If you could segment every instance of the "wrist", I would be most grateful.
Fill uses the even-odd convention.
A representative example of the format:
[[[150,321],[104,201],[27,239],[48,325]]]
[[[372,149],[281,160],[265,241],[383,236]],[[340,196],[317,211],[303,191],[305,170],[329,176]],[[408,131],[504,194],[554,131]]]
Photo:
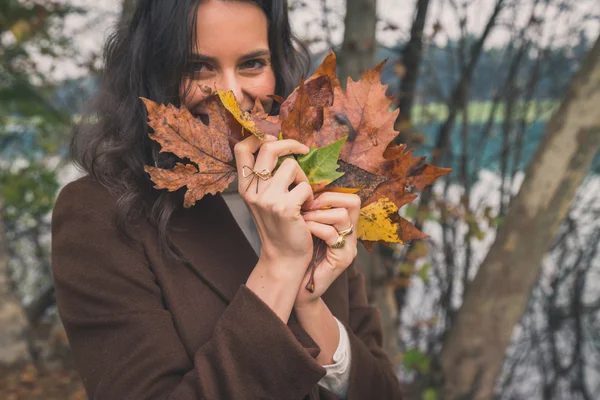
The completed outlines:
[[[298,314],[315,315],[321,313],[326,305],[320,296],[316,298],[308,300],[301,301],[296,301],[294,304],[294,309]]]
[[[274,268],[260,260],[246,281],[246,286],[253,292],[276,313],[283,322],[287,323],[295,301],[295,295],[301,282],[301,277],[294,279],[291,274],[281,274],[274,272]]]
[[[261,253],[257,264],[254,270],[258,270],[268,279],[274,282],[280,282],[287,285],[294,283],[299,284],[307,270],[308,264],[303,261],[304,260],[275,258],[263,253]]]

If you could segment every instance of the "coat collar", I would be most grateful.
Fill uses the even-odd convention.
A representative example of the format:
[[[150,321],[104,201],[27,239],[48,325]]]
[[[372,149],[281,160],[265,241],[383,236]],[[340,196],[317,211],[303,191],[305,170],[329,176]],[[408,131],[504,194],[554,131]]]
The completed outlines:
[[[215,196],[208,195],[198,202],[191,208],[179,210],[173,215],[170,232],[173,244],[187,260],[186,265],[190,268],[214,291],[228,304],[232,301],[241,284],[245,283],[258,261],[257,255],[233,216],[222,196],[219,194]],[[319,347],[300,325],[293,310],[287,324],[298,341],[315,359],[320,352]]]

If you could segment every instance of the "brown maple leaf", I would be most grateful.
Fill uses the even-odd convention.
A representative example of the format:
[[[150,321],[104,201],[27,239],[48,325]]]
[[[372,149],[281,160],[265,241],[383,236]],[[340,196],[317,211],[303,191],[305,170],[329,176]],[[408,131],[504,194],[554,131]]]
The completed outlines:
[[[158,142],[161,146],[161,152],[170,152],[182,159],[189,159],[193,164],[178,163],[174,168],[170,170],[149,166],[145,166],[145,171],[149,174],[157,189],[166,189],[170,191],[175,191],[183,187],[187,187],[184,200],[184,205],[187,209],[207,193],[215,194],[226,189],[231,182],[236,178],[237,172],[233,162],[233,155],[229,141],[232,136],[223,119],[223,114],[217,112],[218,106],[207,107],[208,113],[209,125],[205,125],[200,119],[196,118],[183,106],[179,109],[170,104],[168,106],[160,105],[148,99],[142,98],[148,112],[148,124],[153,128],[154,132],[149,134],[150,138]]]
[[[433,183],[438,178],[446,175],[451,172],[451,168],[441,168],[425,163],[426,156],[416,157],[413,156],[413,149],[407,149],[405,144],[400,145],[392,144],[388,148],[385,153],[387,160],[381,164],[378,173],[389,177],[389,180],[378,187],[371,198],[367,200],[365,205],[384,197],[389,198],[399,207],[412,201],[417,196],[410,192],[410,189],[422,190]]]
[[[348,139],[343,148],[340,158],[365,170],[377,174],[378,166],[385,161],[383,155],[387,146],[398,134],[394,129],[394,123],[400,110],[389,111],[392,99],[385,94],[387,86],[381,83],[381,74],[385,61],[383,61],[374,68],[366,72],[361,79],[355,82],[349,77],[345,93],[337,80],[328,75],[333,90],[333,104],[324,108],[324,122],[319,132],[319,138],[317,142],[330,143],[348,134]],[[326,67],[317,69],[317,73],[331,74],[331,70],[335,71],[335,58],[326,58]]]
[[[303,89],[307,95],[311,106],[317,108],[322,108],[326,106],[330,106],[333,102],[333,89],[340,86],[336,73],[336,61],[335,54],[332,52],[323,62],[311,77],[304,82]],[[299,94],[300,85],[281,104],[280,109],[280,120],[286,119],[289,112],[296,103],[296,99]]]

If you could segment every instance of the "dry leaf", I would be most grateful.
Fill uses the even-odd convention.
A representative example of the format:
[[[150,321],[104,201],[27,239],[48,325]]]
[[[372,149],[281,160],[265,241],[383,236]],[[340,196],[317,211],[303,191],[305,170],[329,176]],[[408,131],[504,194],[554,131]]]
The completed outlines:
[[[161,152],[171,152],[182,159],[187,158],[196,165],[178,163],[174,169],[170,170],[149,166],[145,166],[145,171],[149,174],[157,189],[177,190],[185,186],[189,189],[185,192],[184,207],[190,207],[207,193],[214,194],[225,190],[238,174],[233,162],[233,154],[230,147],[228,131],[217,130],[211,125],[206,125],[196,118],[184,107],[178,109],[172,105],[166,106],[157,104],[150,100],[142,98],[148,112],[149,124],[155,132],[148,135],[162,146]],[[212,114],[209,109],[209,120],[219,121],[219,116]]]
[[[266,134],[269,134],[276,137],[278,136],[281,129],[279,123],[274,123],[248,112],[241,110],[232,91],[225,91],[217,90],[217,94],[225,107],[242,126],[246,130],[247,130],[262,140],[264,139]]]
[[[398,212],[398,208],[389,198],[380,198],[375,202],[361,208],[358,228],[357,233],[359,239],[365,242],[376,242],[381,241],[389,243],[405,243],[412,240],[428,238],[429,236],[417,230],[412,223],[399,216]]]

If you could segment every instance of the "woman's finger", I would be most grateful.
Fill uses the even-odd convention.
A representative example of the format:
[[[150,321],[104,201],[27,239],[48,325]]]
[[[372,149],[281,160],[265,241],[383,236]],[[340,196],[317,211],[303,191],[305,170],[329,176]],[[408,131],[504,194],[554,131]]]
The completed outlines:
[[[361,203],[360,197],[354,194],[331,192],[324,192],[317,197],[312,202],[305,204],[304,210],[310,212],[313,210],[337,208],[347,208],[352,223],[356,224],[358,221],[360,213]]]
[[[265,144],[269,142],[277,141],[277,138],[271,135],[266,135],[265,139],[262,140],[254,135],[250,135],[249,137],[237,143],[234,147],[234,151],[238,176],[238,191],[241,195],[245,194],[254,180],[261,179],[251,173],[255,166],[255,153]]]
[[[295,204],[298,208],[298,212],[300,215],[301,208],[304,203],[308,201],[312,201],[314,197],[313,191],[311,187],[306,180],[296,185],[286,196],[286,201],[291,202],[288,204]]]
[[[251,168],[254,168],[255,162],[255,157],[254,155],[264,143],[277,140],[275,137],[269,135],[263,140],[261,140],[253,134],[247,138],[237,143],[234,147],[234,153],[239,177],[242,176],[244,164]]]
[[[307,221],[313,221],[322,224],[332,225],[339,232],[347,229],[351,227],[353,223],[350,217],[348,209],[344,208],[331,208],[333,209],[321,210],[316,210],[307,212],[303,214],[303,218]]]
[[[287,192],[291,184],[296,185],[302,182],[309,182],[308,178],[295,159],[289,158],[284,160],[272,178],[271,185],[274,187]]]
[[[312,221],[308,221],[307,224],[310,231],[313,235],[321,239],[330,247],[338,240],[339,235],[335,228],[331,225],[322,224],[317,222]],[[344,248],[339,249],[331,249],[334,250],[343,250]]]
[[[265,169],[272,171],[275,167],[279,158],[280,157],[292,154],[307,154],[310,150],[307,146],[295,140],[289,139],[282,140],[270,141],[261,146],[256,159],[255,168],[257,171],[261,171]]]

